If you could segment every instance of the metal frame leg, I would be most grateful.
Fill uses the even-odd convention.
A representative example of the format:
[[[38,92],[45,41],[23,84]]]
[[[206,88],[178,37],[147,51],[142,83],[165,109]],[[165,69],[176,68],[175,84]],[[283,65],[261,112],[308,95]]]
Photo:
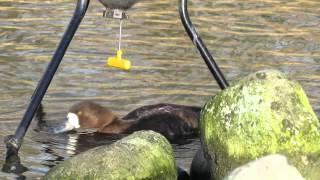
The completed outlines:
[[[183,25],[190,38],[199,51],[210,71],[216,80],[218,84],[221,89],[226,89],[229,85],[229,84],[222,73],[220,69],[211,55],[202,40],[198,34],[189,17],[189,16],[187,8],[187,1],[189,0],[179,0],[179,12],[181,20]],[[210,179],[210,171],[208,167],[209,166],[209,162],[205,159],[205,152],[203,152],[203,148],[200,148],[197,152],[195,156],[192,161],[191,168],[190,172],[191,178],[197,178],[201,177],[201,179]],[[200,169],[196,167],[199,163],[203,165],[202,170],[200,167]]]
[[[189,17],[188,11],[187,8],[187,0],[179,0],[179,12],[182,23],[184,26],[190,38],[199,51],[201,55],[208,67],[210,71],[216,80],[222,90],[228,87],[229,85],[225,78],[220,69],[211,55],[203,42],[201,38],[198,34]]]
[[[28,107],[14,135],[9,136],[5,141],[7,148],[7,159],[9,156],[18,154],[18,152],[21,146],[23,139],[35,113],[41,102],[60,63],[71,41],[83,18],[87,10],[90,0],[78,0],[74,14],[65,33],[62,38],[59,45],[54,54],[42,78],[39,82],[35,90]]]

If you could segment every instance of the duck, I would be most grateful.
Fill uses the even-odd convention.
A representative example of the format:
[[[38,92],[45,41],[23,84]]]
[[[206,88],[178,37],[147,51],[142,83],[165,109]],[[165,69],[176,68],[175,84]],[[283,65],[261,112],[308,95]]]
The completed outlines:
[[[110,110],[110,109],[90,100],[84,100],[86,101],[81,101],[71,106],[64,121],[50,130],[53,134],[62,133],[78,129],[95,129],[98,133],[111,134],[129,134],[141,130],[152,130],[161,134],[171,141],[186,137],[193,137],[198,135],[198,121],[200,117],[201,107],[195,106],[189,106],[163,103],[143,106],[133,110],[123,117],[120,117]]]

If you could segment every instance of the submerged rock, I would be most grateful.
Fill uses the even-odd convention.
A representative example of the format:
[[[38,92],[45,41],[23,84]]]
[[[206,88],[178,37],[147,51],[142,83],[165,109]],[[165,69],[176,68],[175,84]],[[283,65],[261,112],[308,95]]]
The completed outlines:
[[[52,169],[47,173],[44,179],[106,179],[110,180],[115,179],[156,179],[175,180],[177,179],[176,166],[171,146],[164,136],[152,131],[139,131],[112,144],[98,147],[79,154],[63,162]]]
[[[231,170],[241,165],[264,155],[278,153],[285,155],[289,160],[289,162],[294,164],[306,179],[318,179],[320,176],[320,143],[319,122],[301,86],[296,82],[288,80],[284,74],[274,70],[265,70],[250,75],[217,95],[206,104],[202,111],[200,123],[201,136],[205,151],[209,156],[209,162],[213,178],[221,179]]]
[[[210,167],[207,158],[206,158],[202,148],[198,149],[198,150],[193,158],[190,169],[190,175],[191,179],[196,180],[214,180],[214,178],[211,178],[210,169]]]
[[[269,155],[250,162],[237,168],[230,173],[224,180],[280,180],[304,180],[304,179],[299,172],[295,167],[288,164],[287,159],[286,157],[278,154],[272,154],[274,155]]]

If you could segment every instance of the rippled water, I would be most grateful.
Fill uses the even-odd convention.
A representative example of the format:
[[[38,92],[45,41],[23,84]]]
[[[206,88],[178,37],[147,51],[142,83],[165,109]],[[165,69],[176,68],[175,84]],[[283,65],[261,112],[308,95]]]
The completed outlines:
[[[69,48],[59,69],[43,101],[47,120],[63,119],[67,110],[73,103],[86,99],[95,100],[122,115],[137,107],[161,102],[202,106],[209,98],[220,90],[184,31],[177,10],[178,4],[177,0],[144,1],[138,4],[129,12],[130,18],[124,23],[123,42],[124,56],[132,61],[134,66],[131,71],[126,72],[104,66],[106,58],[114,55],[117,45],[118,21],[101,18],[103,8],[98,2],[92,0],[86,16]],[[222,0],[192,0],[189,4],[192,19],[203,39],[219,64],[227,79],[232,82],[252,72],[263,69],[279,69],[302,84],[314,108],[319,116],[320,102],[320,19],[319,11],[320,2],[316,0]],[[0,141],[7,135],[13,134],[25,110],[30,98],[62,35],[74,10],[75,1],[67,0],[45,0],[23,1],[0,0],[0,131]],[[31,169],[22,175],[30,179],[43,176],[53,166],[68,157],[100,144],[108,144],[119,137],[106,138],[85,133],[51,136],[33,131],[31,126],[26,136],[20,154],[22,164]],[[198,139],[191,139],[191,143],[183,145],[174,145],[178,163],[187,170],[194,154],[200,143]],[[5,145],[0,143],[0,164],[4,163]],[[9,179],[17,177],[16,175],[0,172],[0,177]]]

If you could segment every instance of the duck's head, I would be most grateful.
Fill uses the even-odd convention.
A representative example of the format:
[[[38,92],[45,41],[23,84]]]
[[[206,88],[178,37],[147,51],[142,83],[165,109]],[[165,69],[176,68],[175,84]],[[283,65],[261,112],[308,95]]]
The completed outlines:
[[[56,133],[61,133],[69,131],[80,128],[89,129],[101,129],[106,126],[107,126],[114,121],[114,120],[118,118],[108,109],[98,104],[91,101],[81,101],[81,102],[74,104],[70,109],[68,113],[65,121],[59,125],[55,127],[52,128],[51,132]]]

